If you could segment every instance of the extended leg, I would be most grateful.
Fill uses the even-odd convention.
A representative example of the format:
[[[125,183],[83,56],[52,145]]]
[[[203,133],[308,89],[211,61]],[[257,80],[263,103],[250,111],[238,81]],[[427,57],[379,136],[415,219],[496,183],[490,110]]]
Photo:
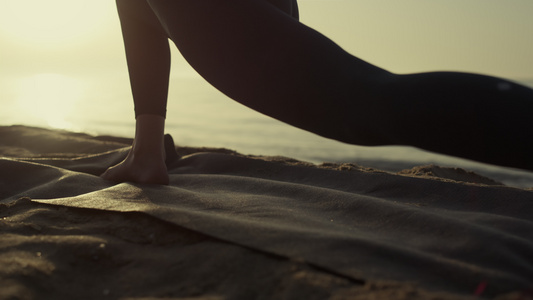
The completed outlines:
[[[410,145],[432,151],[489,163],[525,169],[533,170],[533,117],[533,90],[504,79],[474,74],[450,72],[433,72],[395,76],[383,87],[381,95],[391,103],[389,109],[395,112],[386,121],[392,142],[396,144]]]
[[[404,144],[438,152],[498,164],[533,170],[533,163],[527,154],[533,153],[531,123],[526,116],[533,111],[533,91],[513,83],[490,77],[458,73],[436,73],[405,75],[395,75],[352,56],[324,36],[298,22],[269,3],[261,0],[235,0],[229,1],[207,0],[198,1],[178,0],[147,0],[186,60],[211,84],[235,100],[258,111],[290,124],[323,136],[354,144],[367,145]]]

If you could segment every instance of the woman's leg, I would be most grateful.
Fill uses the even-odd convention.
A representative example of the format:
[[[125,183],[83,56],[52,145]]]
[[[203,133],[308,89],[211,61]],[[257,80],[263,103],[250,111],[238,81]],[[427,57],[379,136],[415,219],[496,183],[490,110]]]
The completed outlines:
[[[392,144],[409,145],[432,151],[498,165],[533,170],[533,117],[533,90],[510,81],[498,78],[474,74],[449,72],[425,73],[394,76],[390,82],[384,85],[382,97],[390,100],[389,110],[395,111],[387,122]]]
[[[145,0],[116,0],[121,23],[135,108],[136,122],[136,131],[133,146],[126,159],[117,165],[108,169],[102,176],[106,179],[119,182],[128,181],[144,183],[168,184],[169,179],[164,162],[165,156],[163,144],[164,125],[165,119],[168,88],[168,79],[170,64],[170,54],[168,46],[168,36],[151,9]],[[267,0],[279,9],[295,18],[299,17],[296,0]]]
[[[170,51],[167,34],[164,30],[159,21],[151,9],[146,0],[116,0],[117,8],[120,19],[133,97],[136,117],[142,114],[150,114],[159,115],[165,117],[169,83],[170,63]]]
[[[165,157],[163,142],[170,63],[170,54],[167,35],[145,0],[116,0],[121,23],[135,108],[136,124],[136,131],[133,146],[126,159],[122,162],[106,171],[101,177],[110,180],[120,182],[128,181],[142,183],[168,184],[169,179],[164,161]]]
[[[349,120],[361,120],[354,117],[353,113],[369,114],[376,111],[372,106],[380,107],[373,101],[362,101],[369,98],[379,86],[379,81],[386,81],[390,73],[351,56],[334,43],[317,32],[305,26],[264,0],[239,0],[225,1],[207,0],[199,1],[177,0],[148,0],[163,25],[185,58],[211,84],[235,100],[258,111],[298,127],[326,136],[341,140],[348,130],[338,122],[328,122],[341,116],[337,114],[352,105]],[[350,131],[358,130],[359,144],[386,144],[389,140],[384,140],[378,132],[368,132],[376,126],[367,126],[361,121],[361,126],[353,126]],[[366,118],[372,120],[371,115]]]
[[[215,87],[237,101],[260,112],[295,126],[332,139],[359,145],[380,145],[395,144],[410,145],[437,152],[497,164],[533,170],[533,162],[529,157],[533,150],[533,121],[529,116],[533,111],[533,91],[511,82],[491,77],[459,73],[436,73],[396,75],[365,62],[349,54],[321,34],[305,26],[264,0],[200,1],[178,0],[148,0],[155,13],[183,55],[198,72]]]

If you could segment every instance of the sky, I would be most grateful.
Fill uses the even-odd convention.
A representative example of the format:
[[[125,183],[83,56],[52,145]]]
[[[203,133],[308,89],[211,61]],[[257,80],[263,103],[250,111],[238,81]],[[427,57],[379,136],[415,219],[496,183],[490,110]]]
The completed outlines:
[[[367,61],[394,72],[403,73],[436,70],[452,70],[478,72],[510,78],[533,78],[533,38],[533,19],[529,16],[533,9],[533,0],[401,0],[300,0],[301,18],[302,22],[322,32],[351,53]],[[0,77],[10,77],[45,72],[75,74],[93,74],[123,69],[125,65],[119,25],[114,0],[0,0]],[[174,55],[175,75],[195,74],[178,55]]]
[[[353,55],[395,73],[408,73],[430,71],[461,71],[479,73],[532,82],[533,78],[533,19],[529,16],[533,9],[533,1],[529,0],[353,0],[299,0],[301,21],[330,38]],[[114,0],[0,0],[0,125],[24,122],[29,119],[46,116],[46,123],[55,128],[69,128],[63,120],[85,110],[98,108],[120,99],[119,107],[128,107],[128,119],[131,109],[131,97],[119,22]],[[172,78],[200,78],[173,46]],[[109,116],[101,116],[112,120],[114,111],[103,109],[101,115],[108,111]]]

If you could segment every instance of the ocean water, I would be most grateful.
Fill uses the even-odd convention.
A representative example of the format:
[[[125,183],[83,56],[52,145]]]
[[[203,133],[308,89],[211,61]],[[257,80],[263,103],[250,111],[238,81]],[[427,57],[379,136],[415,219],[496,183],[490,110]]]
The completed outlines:
[[[383,147],[363,147],[345,144],[320,137],[277,121],[245,107],[225,96],[198,77],[177,75],[173,77],[170,89],[167,116],[167,132],[171,134],[178,145],[189,146],[222,147],[232,149],[245,154],[264,155],[281,155],[315,163],[328,162],[343,162],[396,171],[418,165],[435,164],[472,170],[516,186],[533,187],[533,173],[491,166],[431,153],[408,147],[391,146]],[[109,135],[134,137],[134,119],[133,108],[127,75],[123,72],[101,76],[67,77],[57,74],[43,74],[22,78],[5,78],[0,81],[0,95],[3,108],[0,112],[0,125],[8,125],[19,124],[84,132],[96,135]],[[533,86],[533,80],[525,81],[520,83]]]

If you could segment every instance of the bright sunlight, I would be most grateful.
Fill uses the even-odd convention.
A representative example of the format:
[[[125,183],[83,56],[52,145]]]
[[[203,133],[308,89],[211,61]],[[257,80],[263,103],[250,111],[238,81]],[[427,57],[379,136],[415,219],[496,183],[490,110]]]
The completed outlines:
[[[38,119],[43,121],[51,127],[65,129],[72,129],[72,125],[68,120],[81,98],[84,92],[84,87],[81,81],[63,75],[55,74],[39,74],[21,80],[18,87],[20,97],[17,100],[18,110],[25,112],[28,117]]]
[[[102,25],[102,23],[108,13],[113,13],[113,1],[103,0],[2,0],[0,3],[0,30],[9,35],[14,39],[23,42],[39,43],[42,46],[56,46],[61,47],[67,41],[72,42],[77,41],[81,41],[89,35],[98,31]]]

